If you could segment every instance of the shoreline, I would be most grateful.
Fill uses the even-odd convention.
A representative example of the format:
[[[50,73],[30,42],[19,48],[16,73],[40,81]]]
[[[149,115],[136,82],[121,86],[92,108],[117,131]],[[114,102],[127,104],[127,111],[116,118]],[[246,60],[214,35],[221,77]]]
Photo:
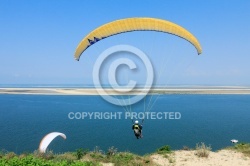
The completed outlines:
[[[38,95],[108,95],[106,94],[112,95],[137,95],[139,94],[144,95],[147,93],[142,89],[135,89],[129,92],[118,92],[113,89],[109,88],[105,88],[105,90],[107,94],[101,92],[97,93],[97,89],[93,88],[56,88],[52,87],[54,88],[0,88],[0,94],[17,94]],[[250,94],[250,88],[238,87],[223,87],[225,88],[217,87],[211,87],[207,88],[199,87],[184,88],[186,87],[180,88],[173,87],[169,88],[160,88],[150,89],[149,94],[157,95],[172,94],[240,94],[242,95],[246,94]],[[118,89],[121,90],[123,89]]]

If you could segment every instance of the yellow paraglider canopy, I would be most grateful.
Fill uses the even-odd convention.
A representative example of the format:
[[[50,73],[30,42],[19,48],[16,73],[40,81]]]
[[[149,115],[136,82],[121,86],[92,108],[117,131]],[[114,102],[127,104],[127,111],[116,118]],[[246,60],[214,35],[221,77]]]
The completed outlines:
[[[203,53],[202,52],[202,49],[197,39],[188,31],[182,27],[178,25],[168,21],[160,19],[150,18],[126,18],[128,19],[123,19],[114,21],[103,25],[97,28],[84,37],[84,38],[79,44],[75,52],[74,56],[76,60],[79,60],[82,53],[90,46],[98,41],[110,36],[115,35],[121,33],[133,31],[144,31],[142,30],[156,31],[163,32],[175,35],[181,37],[186,40],[193,44],[199,54]]]

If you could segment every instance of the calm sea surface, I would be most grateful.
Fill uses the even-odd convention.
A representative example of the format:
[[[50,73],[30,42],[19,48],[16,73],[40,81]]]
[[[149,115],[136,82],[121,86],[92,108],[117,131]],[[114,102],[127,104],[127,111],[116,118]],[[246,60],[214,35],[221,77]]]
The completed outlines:
[[[91,150],[96,146],[105,151],[111,146],[115,146],[120,151],[128,151],[140,154],[144,154],[153,152],[162,145],[169,145],[174,149],[180,149],[184,146],[194,148],[197,142],[204,142],[211,145],[213,151],[231,145],[230,140],[237,139],[242,142],[250,142],[250,95],[160,95],[151,112],[181,112],[181,119],[177,120],[145,120],[143,133],[144,138],[140,140],[136,140],[131,129],[131,121],[123,118],[114,120],[94,120],[88,119],[70,120],[67,115],[71,112],[121,112],[125,113],[123,108],[108,103],[98,96],[74,96],[52,95],[0,95],[0,148],[18,153],[25,152],[32,152],[37,149],[42,138],[48,133],[55,131],[66,133],[67,139],[57,138],[48,147],[57,153],[69,151],[74,151],[79,148],[85,148]],[[132,111],[137,112],[143,111],[144,107],[144,101],[132,106]],[[150,101],[148,97],[146,104]]]

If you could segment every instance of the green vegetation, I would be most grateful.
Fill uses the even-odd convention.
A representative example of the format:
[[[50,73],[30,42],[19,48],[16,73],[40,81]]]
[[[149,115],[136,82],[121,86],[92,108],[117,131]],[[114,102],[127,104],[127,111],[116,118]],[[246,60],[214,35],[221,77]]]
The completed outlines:
[[[85,150],[81,148],[76,150],[75,152],[68,152],[60,154],[55,154],[51,151],[47,151],[46,153],[40,153],[39,151],[35,151],[32,153],[23,153],[19,155],[12,152],[3,151],[5,150],[0,151],[0,166],[24,166],[28,165],[33,166],[31,165],[42,166],[100,166],[106,163],[113,163],[114,166],[153,166],[155,165],[152,159],[149,155],[140,156],[129,152],[118,152],[117,148],[112,146],[105,152],[98,147],[96,147],[91,151]],[[166,145],[156,150],[156,153],[161,155],[166,158],[167,158],[170,164],[175,164],[175,153],[172,153],[170,146]],[[203,143],[196,144],[195,154],[199,157],[208,157],[212,147],[206,145]],[[240,143],[226,149],[235,150],[244,154],[250,157],[250,143]],[[190,150],[189,147],[184,146],[182,150]]]
[[[86,155],[88,151],[89,150],[84,150],[81,148],[79,149],[77,149],[75,155],[79,161],[84,155]]]
[[[91,152],[87,155],[85,156],[87,160],[94,161],[98,161],[104,163],[114,163],[115,166],[121,166],[125,165],[130,166],[139,165],[137,166],[153,165],[151,159],[147,156],[140,156],[127,152],[117,152],[117,148],[116,150],[114,147],[110,147],[112,148],[109,148],[107,153],[106,154],[98,152]]]
[[[250,143],[240,143],[236,144],[234,146],[226,148],[229,149],[235,150],[244,154],[245,154],[245,155],[250,157]]]
[[[208,157],[211,150],[211,147],[210,146],[206,146],[202,141],[201,143],[197,143],[196,146],[196,150],[195,155],[197,155],[199,157]]]
[[[24,166],[28,165],[33,166],[31,165],[44,166],[97,166],[101,165],[95,162],[89,161],[80,162],[82,161],[75,161],[69,162],[66,160],[62,160],[58,161],[51,159],[45,160],[47,159],[39,158],[32,154],[24,155],[16,156],[18,155],[12,155],[15,153],[9,153],[1,157],[0,160],[0,166]]]
[[[111,147],[109,148],[106,153],[99,148],[100,147],[95,147],[93,151],[82,150],[82,148],[78,149],[74,152],[68,152],[61,154],[55,154],[51,151],[47,151],[46,153],[41,153],[37,150],[32,153],[25,153],[18,155],[12,152],[0,151],[0,166],[17,166],[21,165],[25,166],[27,165],[48,166],[99,166],[103,163],[112,163],[116,166],[124,166],[122,165],[133,166],[135,165],[140,166],[153,165],[151,159],[147,156],[140,156],[127,152],[118,152],[116,147]]]
[[[162,148],[157,149],[157,153],[160,154],[166,154],[171,153],[171,150],[170,146],[166,145],[164,146],[160,147]]]
[[[163,146],[156,150],[156,153],[159,154],[163,155],[163,157],[168,159],[169,161],[169,163],[175,163],[175,160],[172,154],[171,147],[168,145],[164,145],[166,146]]]
[[[113,156],[117,154],[117,148],[116,148],[113,146],[109,148],[107,154],[108,158],[110,156]]]

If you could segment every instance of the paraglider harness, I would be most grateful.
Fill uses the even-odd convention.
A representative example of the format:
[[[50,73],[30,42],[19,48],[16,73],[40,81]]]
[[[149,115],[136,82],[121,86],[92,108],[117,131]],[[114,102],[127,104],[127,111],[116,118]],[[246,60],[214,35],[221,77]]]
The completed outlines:
[[[135,125],[132,119],[133,127],[132,128],[134,131],[134,133],[137,139],[142,138],[142,132],[141,134],[142,130],[142,125],[136,124]],[[141,124],[143,124],[144,118],[142,122]]]
[[[133,126],[134,130],[133,128],[135,136],[138,138],[141,136],[141,130],[139,126],[139,124],[138,126],[137,124]]]

